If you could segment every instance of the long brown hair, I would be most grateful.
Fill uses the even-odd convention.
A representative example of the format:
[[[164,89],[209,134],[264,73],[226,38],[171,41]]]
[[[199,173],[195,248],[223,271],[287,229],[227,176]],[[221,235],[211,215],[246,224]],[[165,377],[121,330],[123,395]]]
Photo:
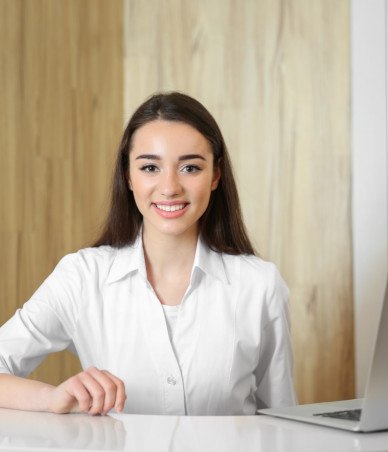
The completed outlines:
[[[102,234],[93,246],[108,245],[119,248],[134,243],[139,233],[142,222],[142,216],[136,205],[132,191],[128,188],[129,155],[132,144],[132,136],[137,129],[149,122],[160,119],[170,121],[179,121],[190,125],[197,130],[210,142],[213,154],[214,166],[220,165],[221,173],[221,179],[216,189],[212,192],[209,204],[200,221],[199,228],[202,239],[212,250],[229,254],[256,254],[249,239],[242,219],[241,208],[228,152],[221,132],[214,118],[202,104],[190,96],[177,92],[155,94],[145,101],[133,114],[124,132],[118,153],[114,174],[110,210]]]

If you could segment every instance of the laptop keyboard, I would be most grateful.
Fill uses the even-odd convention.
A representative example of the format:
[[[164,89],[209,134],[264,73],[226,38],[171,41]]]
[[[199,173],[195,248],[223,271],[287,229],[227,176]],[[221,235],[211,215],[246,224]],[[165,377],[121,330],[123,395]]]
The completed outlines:
[[[361,409],[354,409],[352,410],[348,410],[331,412],[319,413],[313,415],[316,416],[329,417],[333,418],[349,420],[355,421],[359,421],[361,416]]]

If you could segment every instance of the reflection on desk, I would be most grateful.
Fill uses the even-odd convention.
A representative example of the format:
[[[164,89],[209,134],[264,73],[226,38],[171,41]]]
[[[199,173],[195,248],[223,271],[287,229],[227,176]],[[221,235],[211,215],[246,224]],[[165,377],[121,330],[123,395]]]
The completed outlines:
[[[81,414],[59,415],[0,409],[0,450],[15,451],[71,451],[77,450],[112,451],[121,450],[137,452],[172,452],[176,451],[193,452],[284,452],[375,451],[388,451],[388,432],[364,434],[353,433],[262,416],[218,417],[198,417],[154,416],[119,414],[93,417]]]

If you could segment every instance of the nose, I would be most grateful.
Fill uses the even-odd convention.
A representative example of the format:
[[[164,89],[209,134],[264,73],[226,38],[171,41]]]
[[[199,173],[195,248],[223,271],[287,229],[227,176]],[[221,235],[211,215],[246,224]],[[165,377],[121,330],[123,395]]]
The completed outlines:
[[[160,178],[159,189],[161,194],[166,197],[170,198],[181,194],[182,190],[182,186],[180,182],[179,176],[177,175],[175,171],[167,171],[162,173]]]

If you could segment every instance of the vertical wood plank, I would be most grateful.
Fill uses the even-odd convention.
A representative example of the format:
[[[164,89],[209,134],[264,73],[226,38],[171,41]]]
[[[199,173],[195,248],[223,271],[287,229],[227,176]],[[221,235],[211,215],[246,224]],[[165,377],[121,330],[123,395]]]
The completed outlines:
[[[104,211],[110,184],[110,173],[122,127],[123,70],[122,43],[122,1],[88,0],[0,0],[0,84],[2,92],[2,105],[0,123],[0,162],[2,176],[0,180],[0,324],[7,320],[23,302],[27,300],[63,255],[92,243]],[[80,364],[68,354],[61,354],[49,358],[35,373],[33,377],[56,384],[78,370]]]

